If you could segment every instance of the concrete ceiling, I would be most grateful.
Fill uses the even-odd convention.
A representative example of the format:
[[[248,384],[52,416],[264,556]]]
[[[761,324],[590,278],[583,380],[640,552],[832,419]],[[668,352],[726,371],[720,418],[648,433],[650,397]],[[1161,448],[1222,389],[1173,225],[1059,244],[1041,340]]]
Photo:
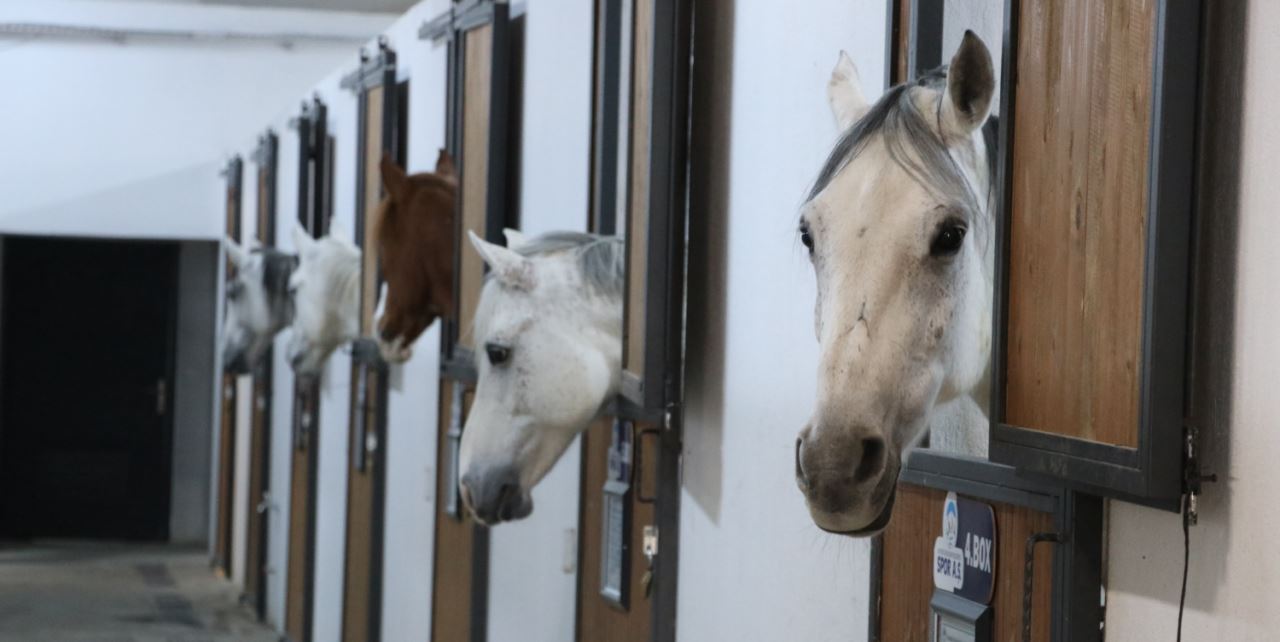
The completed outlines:
[[[402,13],[419,0],[146,0],[144,1],[171,4],[194,4],[227,5],[272,8],[285,8],[386,13]]]

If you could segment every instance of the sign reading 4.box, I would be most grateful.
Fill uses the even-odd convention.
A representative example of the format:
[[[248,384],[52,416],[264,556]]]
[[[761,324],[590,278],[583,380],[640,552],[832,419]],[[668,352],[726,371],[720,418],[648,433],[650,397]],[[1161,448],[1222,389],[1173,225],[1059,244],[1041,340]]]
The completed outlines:
[[[996,532],[994,511],[990,505],[963,497],[953,492],[947,494],[942,513],[941,536],[935,540],[932,569],[935,587],[958,595],[974,602],[990,604],[994,588]]]

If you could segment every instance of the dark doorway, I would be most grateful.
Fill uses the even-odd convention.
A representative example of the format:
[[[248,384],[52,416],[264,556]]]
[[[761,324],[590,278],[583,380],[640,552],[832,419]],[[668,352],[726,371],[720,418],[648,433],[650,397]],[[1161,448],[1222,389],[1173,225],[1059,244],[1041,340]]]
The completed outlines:
[[[172,408],[178,247],[172,243],[12,237],[3,240],[3,300],[0,315],[0,537],[57,537],[166,540],[169,533]]]

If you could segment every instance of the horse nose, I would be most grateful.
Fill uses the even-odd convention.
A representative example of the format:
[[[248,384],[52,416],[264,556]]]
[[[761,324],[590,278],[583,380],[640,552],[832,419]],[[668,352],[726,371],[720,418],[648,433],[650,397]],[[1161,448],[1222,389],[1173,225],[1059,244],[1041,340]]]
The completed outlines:
[[[463,494],[472,511],[479,520],[487,524],[492,524],[521,517],[523,500],[519,480],[518,471],[513,467],[505,466],[478,473],[474,471],[464,475],[461,481],[464,490]]]
[[[884,439],[869,429],[855,427],[814,431],[807,427],[796,441],[795,465],[797,482],[811,504],[828,513],[844,513],[867,501],[887,468],[887,450]]]

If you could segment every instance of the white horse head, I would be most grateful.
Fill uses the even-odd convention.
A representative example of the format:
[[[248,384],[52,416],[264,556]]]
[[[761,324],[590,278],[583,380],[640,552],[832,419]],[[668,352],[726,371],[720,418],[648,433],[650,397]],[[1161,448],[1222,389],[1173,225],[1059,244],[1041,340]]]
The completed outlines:
[[[320,374],[329,355],[340,345],[355,338],[358,333],[358,306],[361,251],[349,241],[334,235],[315,240],[299,225],[295,225],[293,234],[300,261],[289,283],[296,309],[288,351],[288,358],[296,374],[302,377],[314,377]]]
[[[531,488],[542,479],[578,433],[586,429],[605,403],[617,394],[621,371],[622,298],[624,279],[624,245],[620,239],[577,233],[554,233],[530,240],[513,249],[486,242],[471,234],[472,244],[491,269],[476,310],[475,331],[479,377],[475,397],[462,434],[459,470],[463,499],[479,521],[489,524],[526,517],[532,511]],[[521,242],[519,235],[508,235],[510,246]]]
[[[290,275],[297,264],[297,257],[271,249],[254,249],[247,251],[228,237],[225,241],[228,260],[237,270],[234,279],[226,286],[227,310],[223,342],[223,362],[226,372],[241,374],[251,371],[258,363],[272,342],[274,335],[289,324],[293,315],[293,306],[288,290]]]
[[[965,397],[983,381],[989,364],[992,292],[992,179],[988,145],[983,136],[994,92],[994,73],[988,49],[968,31],[950,65],[909,84],[893,87],[873,105],[862,98],[853,64],[843,53],[828,87],[832,109],[843,132],[802,209],[799,226],[802,243],[808,248],[817,281],[815,328],[821,351],[815,412],[796,440],[796,476],[815,524],[828,531],[868,536],[888,525],[902,460],[927,432],[936,409]]]

